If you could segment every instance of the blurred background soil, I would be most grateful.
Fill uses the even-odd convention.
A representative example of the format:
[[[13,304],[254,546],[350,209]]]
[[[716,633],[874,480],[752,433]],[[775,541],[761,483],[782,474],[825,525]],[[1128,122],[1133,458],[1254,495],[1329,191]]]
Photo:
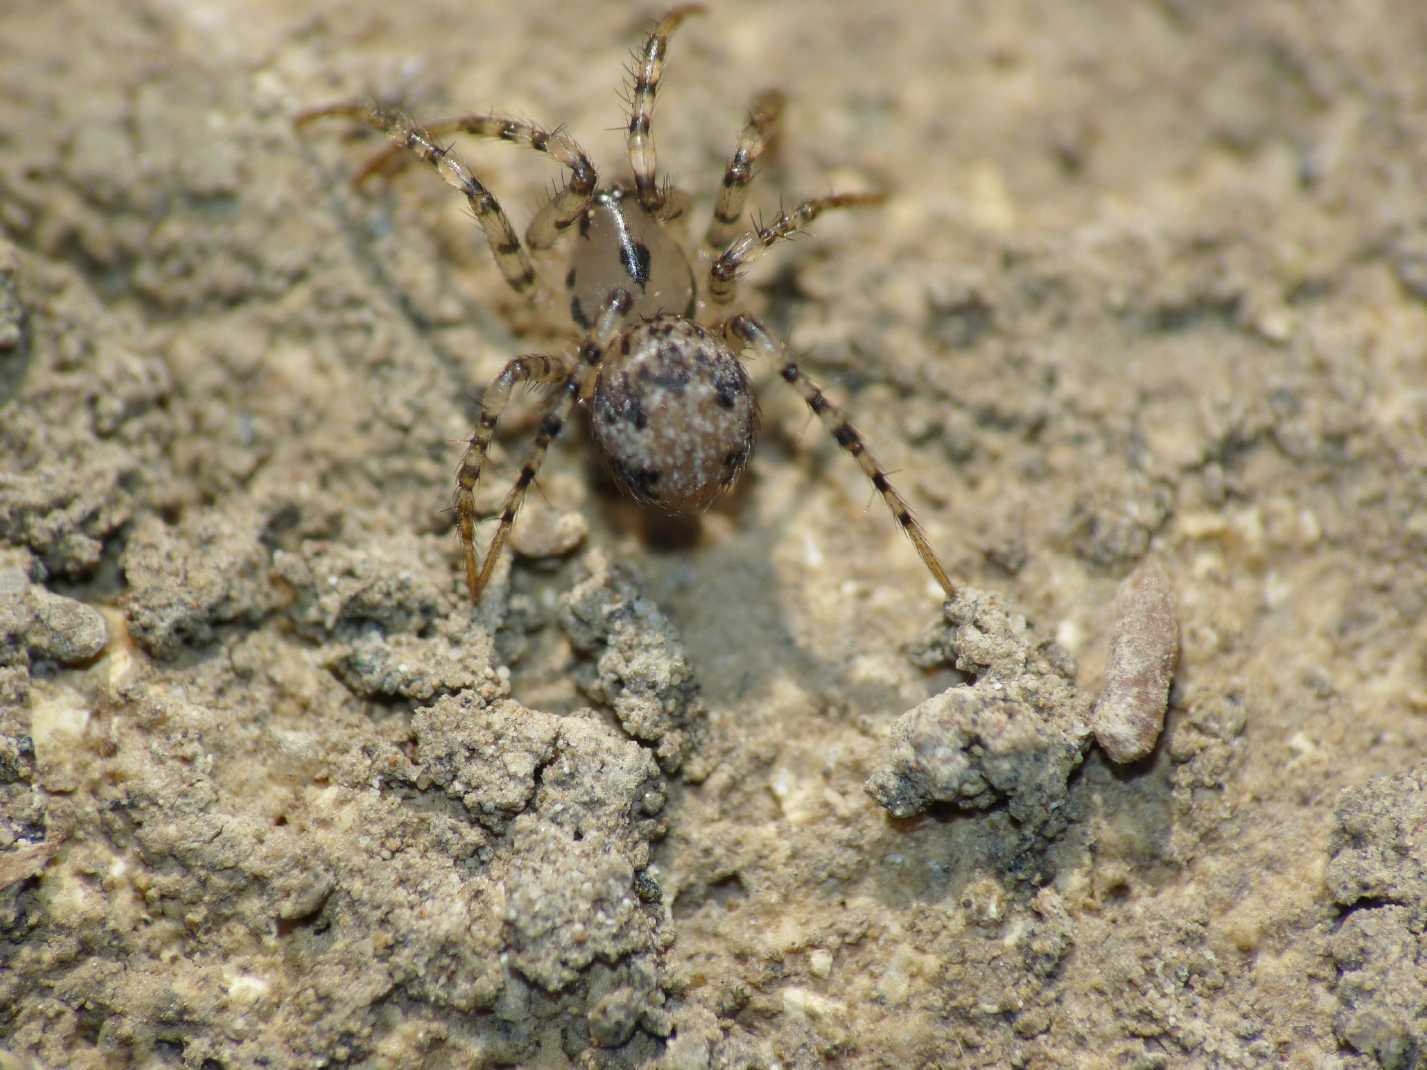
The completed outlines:
[[[655,122],[660,164],[694,195],[698,234],[752,93],[773,84],[790,94],[786,134],[750,202],[765,217],[804,194],[885,188],[885,208],[830,218],[759,265],[744,293],[855,420],[959,580],[994,599],[1071,680],[1048,715],[1070,717],[1100,690],[1116,586],[1151,555],[1176,588],[1183,645],[1163,738],[1150,757],[1124,768],[1076,743],[1046,785],[893,819],[865,791],[902,713],[962,683],[936,588],[858,471],[770,368],[755,364],[766,433],[741,491],[694,526],[653,523],[613,495],[580,432],[557,445],[521,520],[515,555],[476,612],[467,606],[448,501],[479,391],[515,353],[549,348],[560,299],[533,313],[510,297],[462,200],[421,168],[356,193],[347,180],[380,143],[333,122],[293,132],[296,111],[363,93],[398,94],[419,118],[494,109],[570,126],[611,180],[624,174],[620,68],[658,10],[621,4],[312,3],[8,1],[0,18],[0,962],[0,1063],[46,1067],[1231,1067],[1417,1067],[1427,1061],[1427,10],[1419,2],[718,4],[674,37]],[[457,148],[524,227],[557,172],[534,152],[464,141]],[[517,399],[479,499],[491,511],[513,478],[539,405]],[[1034,749],[1007,757],[1027,777],[1040,769]]]

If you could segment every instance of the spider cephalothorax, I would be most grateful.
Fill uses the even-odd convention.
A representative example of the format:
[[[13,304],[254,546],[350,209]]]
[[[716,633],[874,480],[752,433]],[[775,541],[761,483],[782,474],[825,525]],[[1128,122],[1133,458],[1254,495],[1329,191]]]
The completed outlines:
[[[696,312],[697,284],[691,263],[679,244],[664,230],[663,221],[643,208],[630,191],[618,188],[597,193],[579,221],[577,238],[565,284],[570,296],[571,319],[584,331],[593,325],[592,317],[612,288],[623,286],[630,292],[633,303],[630,315],[642,319],[668,314],[691,320]]]
[[[740,355],[750,349],[779,363],[782,379],[795,388],[841,446],[856,459],[948,597],[955,589],[919,525],[846,416],[802,372],[764,325],[749,314],[729,314],[741,272],[772,245],[795,234],[824,211],[880,202],[875,194],[836,195],[806,200],[766,225],[744,230],[743,211],[754,168],[777,135],[783,95],[769,90],[757,95],[724,176],[712,220],[703,239],[711,254],[703,295],[689,255],[667,226],[687,212],[689,198],[658,179],[651,120],[669,38],[682,21],[704,9],[694,3],[673,9],[658,22],[637,54],[626,137],[632,181],[601,189],[597,170],[569,133],[502,116],[476,114],[419,126],[401,112],[377,105],[340,104],[303,113],[298,122],[334,115],[356,118],[388,134],[394,143],[359,172],[358,179],[389,172],[414,155],[428,162],[444,180],[464,194],[507,282],[518,294],[531,295],[540,285],[530,254],[549,250],[573,227],[573,249],[564,279],[572,328],[580,333],[573,351],[521,355],[510,361],[485,391],[478,423],[459,466],[455,504],[470,597],[478,601],[549,446],[581,402],[589,408],[593,433],[619,484],[638,501],[675,513],[701,510],[734,484],[752,452],[757,430],[758,408]],[[567,180],[530,222],[523,245],[495,198],[438,137],[461,132],[523,144],[551,156],[568,170]],[[475,490],[499,416],[515,386],[522,383],[558,385],[503,509],[483,561],[475,551]]]

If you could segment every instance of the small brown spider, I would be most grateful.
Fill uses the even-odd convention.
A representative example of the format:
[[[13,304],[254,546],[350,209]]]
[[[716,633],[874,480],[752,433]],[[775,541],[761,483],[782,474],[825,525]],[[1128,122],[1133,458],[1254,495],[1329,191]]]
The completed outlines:
[[[724,315],[736,297],[739,274],[776,242],[791,237],[826,210],[879,203],[878,194],[848,194],[809,199],[766,225],[742,232],[743,210],[755,166],[777,134],[784,97],[774,90],[757,95],[725,173],[713,218],[704,238],[713,255],[703,300],[689,256],[664,226],[685,214],[688,196],[658,180],[651,120],[670,36],[687,17],[704,12],[702,4],[675,7],[657,23],[636,57],[626,141],[634,181],[602,189],[591,159],[568,133],[503,116],[469,115],[420,126],[402,113],[380,105],[338,104],[302,113],[297,123],[333,116],[351,117],[387,134],[394,143],[359,172],[355,181],[396,170],[404,160],[419,156],[465,196],[508,284],[520,295],[533,295],[540,285],[529,254],[547,251],[572,227],[578,232],[565,283],[580,341],[574,353],[521,355],[510,361],[484,393],[479,420],[459,467],[455,505],[471,599],[479,601],[524,498],[553,442],[579,403],[588,406],[594,435],[621,487],[636,500],[675,514],[701,510],[733,486],[753,451],[759,411],[740,357],[749,347],[781,363],[781,373],[869,478],[949,598],[955,588],[912,513],[842,411],[805,375],[764,325],[750,314]],[[550,155],[568,170],[568,179],[531,221],[522,243],[496,199],[438,137],[460,132],[514,142]],[[476,554],[474,493],[498,419],[515,385],[559,384],[504,507],[483,561]]]

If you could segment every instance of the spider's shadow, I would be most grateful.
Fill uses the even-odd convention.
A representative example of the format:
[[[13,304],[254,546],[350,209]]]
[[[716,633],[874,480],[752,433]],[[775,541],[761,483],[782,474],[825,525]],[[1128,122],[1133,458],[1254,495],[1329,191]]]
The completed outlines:
[[[585,437],[586,476],[603,519],[613,531],[636,536],[647,551],[654,555],[702,554],[710,543],[704,513],[670,514],[634,501],[620,487],[612,474],[608,461],[599,451],[586,418],[582,432]],[[732,489],[711,506],[709,513],[728,516],[741,525],[747,510],[752,479],[746,471]]]

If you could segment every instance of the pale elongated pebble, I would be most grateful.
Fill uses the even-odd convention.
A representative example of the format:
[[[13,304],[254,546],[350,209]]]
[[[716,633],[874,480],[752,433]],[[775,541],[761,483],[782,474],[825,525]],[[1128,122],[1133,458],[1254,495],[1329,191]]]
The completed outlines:
[[[1094,734],[1102,749],[1117,763],[1130,763],[1151,753],[1163,728],[1169,689],[1179,652],[1179,626],[1175,598],[1166,572],[1156,560],[1147,558],[1120,584],[1112,608],[1113,622],[1104,688],[1091,714]]]

